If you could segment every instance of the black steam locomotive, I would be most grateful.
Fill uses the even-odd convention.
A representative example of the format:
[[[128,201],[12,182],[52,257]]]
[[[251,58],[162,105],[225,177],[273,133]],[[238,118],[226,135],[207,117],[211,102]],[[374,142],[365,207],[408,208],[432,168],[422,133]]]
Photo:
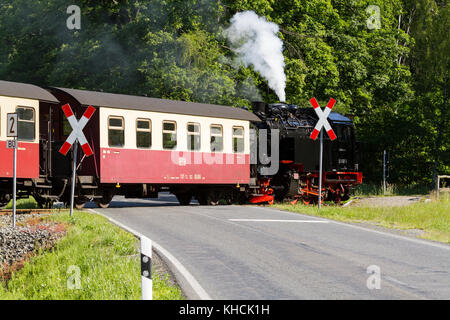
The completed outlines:
[[[261,186],[259,194],[251,199],[251,203],[267,202],[271,203],[274,199],[278,200],[289,199],[295,204],[300,198],[305,204],[317,203],[319,192],[319,142],[309,138],[318,120],[313,108],[302,108],[296,105],[283,103],[267,104],[263,102],[253,102],[254,113],[263,121],[257,125],[258,129],[267,129],[269,139],[277,139],[276,143],[269,141],[268,145],[278,145],[279,153],[279,170],[274,174],[262,175],[260,179]],[[325,133],[323,144],[323,163],[322,200],[328,200],[339,203],[348,199],[351,186],[362,183],[362,174],[358,169],[355,137],[353,124],[350,119],[336,112],[330,112],[329,121],[338,139],[332,141]],[[280,134],[277,135],[271,134],[276,128]],[[260,164],[258,170],[262,173],[261,168],[265,166]],[[268,150],[268,158],[273,150]]]

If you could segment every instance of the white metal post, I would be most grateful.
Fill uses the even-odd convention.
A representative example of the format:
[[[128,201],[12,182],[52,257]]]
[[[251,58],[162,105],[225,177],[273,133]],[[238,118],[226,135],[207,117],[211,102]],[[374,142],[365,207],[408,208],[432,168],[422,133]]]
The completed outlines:
[[[141,290],[142,300],[152,300],[152,277],[151,273],[152,253],[152,243],[150,239],[144,236],[141,236],[141,283]]]
[[[318,204],[319,210],[321,207],[321,203],[322,197],[321,193],[322,187],[322,169],[323,151],[323,129],[321,129],[320,134],[320,151],[319,170],[319,189]]]
[[[17,137],[18,136],[14,137],[14,142],[15,146],[14,147],[13,166],[13,207],[12,224],[13,228],[15,228],[16,222],[16,187],[17,179],[16,175],[17,167],[17,157],[18,141]]]
[[[70,216],[74,215],[73,214],[74,196],[75,187],[76,171],[76,166],[77,152],[77,148],[78,144],[76,140],[74,144],[73,164],[72,185],[71,192],[70,213]]]

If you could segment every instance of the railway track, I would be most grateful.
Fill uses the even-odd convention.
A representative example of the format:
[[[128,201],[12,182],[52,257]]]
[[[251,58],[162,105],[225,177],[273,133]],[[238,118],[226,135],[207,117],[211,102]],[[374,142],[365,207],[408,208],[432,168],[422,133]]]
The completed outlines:
[[[58,213],[66,209],[16,209],[16,214],[49,214]],[[12,215],[13,210],[11,209],[1,209],[0,212],[0,216],[7,215]]]

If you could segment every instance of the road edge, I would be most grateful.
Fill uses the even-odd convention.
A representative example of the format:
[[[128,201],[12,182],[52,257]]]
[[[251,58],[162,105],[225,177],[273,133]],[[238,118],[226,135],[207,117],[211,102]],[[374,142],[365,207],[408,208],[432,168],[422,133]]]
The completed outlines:
[[[177,281],[186,297],[190,300],[213,300],[188,270],[169,252],[156,242],[152,240],[153,247],[158,255],[160,256],[172,271]],[[139,239],[141,238],[142,234],[131,228],[104,214],[93,209],[87,209],[91,212],[99,215],[105,218],[114,224],[132,234]]]

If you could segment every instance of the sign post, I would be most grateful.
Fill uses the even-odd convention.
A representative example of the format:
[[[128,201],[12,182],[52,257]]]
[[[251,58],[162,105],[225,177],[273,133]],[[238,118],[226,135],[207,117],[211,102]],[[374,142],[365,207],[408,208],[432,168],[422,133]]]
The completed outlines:
[[[13,206],[12,223],[12,227],[15,228],[16,222],[16,189],[17,179],[16,175],[17,169],[17,152],[18,144],[17,139],[18,131],[17,122],[18,118],[17,113],[8,113],[7,116],[7,137],[14,137],[14,140],[8,140],[7,144],[7,148],[14,148],[13,157]]]
[[[78,145],[76,144],[75,143],[73,154],[73,165],[72,180],[71,193],[70,212],[70,216],[74,215],[73,214],[74,198],[75,187],[76,171],[76,165],[77,153],[77,149]]]
[[[314,97],[309,100],[319,118],[319,120],[316,125],[310,137],[312,140],[316,140],[320,132],[320,138],[319,173],[319,182],[318,203],[319,209],[321,208],[322,196],[322,180],[323,148],[323,132],[322,127],[324,127],[327,133],[332,141],[336,139],[336,136],[327,119],[336,101],[332,97],[329,101],[324,112],[320,107],[316,99]]]
[[[65,104],[62,109],[70,124],[73,130],[61,148],[60,148],[59,152],[65,156],[70,149],[73,144],[75,144],[74,148],[73,157],[73,163],[72,182],[71,191],[70,212],[70,216],[74,215],[73,214],[74,196],[75,191],[76,173],[77,165],[76,167],[77,153],[77,141],[81,144],[81,148],[87,157],[91,156],[93,152],[87,141],[87,140],[82,130],[86,125],[89,120],[92,116],[95,111],[95,107],[89,106],[88,108],[84,113],[80,120],[78,122],[69,104]]]
[[[322,196],[322,179],[323,173],[322,175],[323,156],[323,130],[320,130],[320,151],[319,170],[319,186],[318,205],[319,209],[321,208]]]

